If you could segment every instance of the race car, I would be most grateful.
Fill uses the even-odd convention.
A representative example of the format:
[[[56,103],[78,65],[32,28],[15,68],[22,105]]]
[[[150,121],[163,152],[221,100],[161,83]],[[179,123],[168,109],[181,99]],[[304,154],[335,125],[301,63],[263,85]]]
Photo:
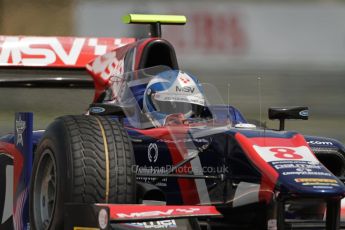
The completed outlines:
[[[269,118],[279,120],[279,129],[270,129],[249,124],[237,108],[226,104],[214,86],[208,83],[202,83],[192,74],[179,68],[174,48],[168,41],[162,38],[161,25],[182,25],[187,22],[184,16],[131,14],[124,17],[125,23],[150,24],[150,37],[142,39],[121,39],[122,44],[108,38],[101,41],[109,47],[102,49],[94,38],[76,38],[2,37],[7,44],[1,46],[2,63],[8,71],[18,67],[29,71],[38,67],[56,70],[63,67],[71,69],[86,68],[94,80],[75,78],[38,78],[6,79],[0,82],[1,87],[89,87],[94,85],[95,93],[94,100],[84,115],[65,115],[54,120],[45,130],[33,131],[33,113],[17,113],[15,119],[15,133],[0,138],[0,168],[1,172],[0,205],[1,229],[148,229],[302,229],[339,229],[341,225],[341,201],[345,194],[343,179],[345,168],[345,147],[338,141],[324,137],[305,136],[293,131],[286,131],[284,125],[286,119],[308,119],[308,107],[285,107],[269,109]],[[52,48],[51,41],[63,41],[67,43],[63,49]],[[83,54],[81,59],[72,54],[77,51]],[[50,58],[52,54],[60,54],[59,58]],[[17,52],[9,49],[17,46]],[[38,52],[50,48],[50,52]]]

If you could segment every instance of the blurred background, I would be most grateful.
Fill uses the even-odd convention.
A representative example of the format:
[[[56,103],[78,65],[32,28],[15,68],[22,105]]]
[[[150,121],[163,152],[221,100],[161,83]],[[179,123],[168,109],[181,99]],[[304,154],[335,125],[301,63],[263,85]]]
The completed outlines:
[[[187,26],[167,26],[163,28],[163,37],[168,39],[175,46],[180,68],[196,75],[204,82],[209,82],[215,85],[226,102],[239,108],[249,120],[263,123],[272,128],[278,127],[278,121],[268,121],[267,116],[268,106],[308,106],[310,110],[310,117],[308,121],[287,121],[287,129],[293,129],[306,134],[334,137],[345,143],[345,0],[293,0],[289,1],[275,0],[202,0],[194,1],[178,0],[170,1],[154,0],[138,1],[112,0],[73,0],[32,0],[28,1],[10,0],[0,0],[0,34],[5,35],[93,36],[112,37],[144,37],[147,32],[147,26],[123,25],[120,18],[127,13],[147,13],[182,14],[187,15],[188,21]],[[94,92],[87,90],[70,90],[0,89],[0,133],[11,131],[13,127],[13,111],[34,111],[36,115],[36,128],[44,128],[55,117],[62,114],[83,113],[92,99]],[[6,72],[1,72],[0,77],[6,76]]]

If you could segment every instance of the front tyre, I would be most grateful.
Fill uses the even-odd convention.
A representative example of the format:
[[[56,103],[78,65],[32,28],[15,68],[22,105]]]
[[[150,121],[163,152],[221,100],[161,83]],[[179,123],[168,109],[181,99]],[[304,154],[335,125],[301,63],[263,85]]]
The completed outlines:
[[[30,218],[31,228],[36,230],[57,229],[63,229],[64,207],[64,203],[68,202],[83,203],[135,203],[135,173],[132,169],[134,162],[133,149],[127,133],[119,122],[108,117],[88,116],[80,115],[82,116],[66,116],[56,119],[47,129],[36,150],[31,181],[30,192]]]

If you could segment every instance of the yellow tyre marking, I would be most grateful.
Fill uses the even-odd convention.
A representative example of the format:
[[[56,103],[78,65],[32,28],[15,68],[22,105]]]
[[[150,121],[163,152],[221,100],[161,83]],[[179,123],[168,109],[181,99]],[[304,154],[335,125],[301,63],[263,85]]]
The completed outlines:
[[[110,182],[110,172],[109,157],[108,146],[105,132],[102,124],[100,120],[96,117],[96,119],[98,123],[101,130],[102,135],[104,144],[105,153],[106,163],[105,161],[106,167],[106,187],[105,202],[108,203],[109,192]]]

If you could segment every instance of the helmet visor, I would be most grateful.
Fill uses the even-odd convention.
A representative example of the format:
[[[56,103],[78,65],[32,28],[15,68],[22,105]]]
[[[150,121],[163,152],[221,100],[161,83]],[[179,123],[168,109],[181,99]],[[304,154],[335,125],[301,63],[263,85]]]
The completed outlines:
[[[193,108],[191,104],[183,102],[169,101],[162,101],[156,100],[153,98],[152,100],[153,104],[155,107],[156,111],[161,113],[168,114],[172,114],[181,113],[189,117],[192,115],[193,115]]]

